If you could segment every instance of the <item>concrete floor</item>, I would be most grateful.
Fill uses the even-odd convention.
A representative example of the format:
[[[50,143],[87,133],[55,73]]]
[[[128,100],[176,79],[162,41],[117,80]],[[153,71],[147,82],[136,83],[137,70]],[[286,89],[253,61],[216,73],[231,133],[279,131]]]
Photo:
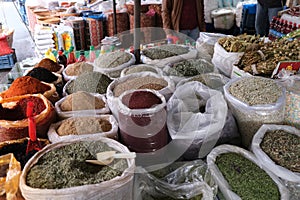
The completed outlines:
[[[19,62],[30,57],[35,57],[35,53],[34,48],[35,48],[35,44],[31,36],[31,34],[27,27],[23,22],[20,15],[19,14],[17,6],[17,3],[12,1],[7,2],[7,1],[0,0],[0,21],[3,25],[3,29],[5,27],[11,28],[9,29],[14,29],[13,40],[12,49],[14,47],[18,63]],[[5,75],[11,70],[3,69],[1,70],[0,71],[0,80],[2,80]]]

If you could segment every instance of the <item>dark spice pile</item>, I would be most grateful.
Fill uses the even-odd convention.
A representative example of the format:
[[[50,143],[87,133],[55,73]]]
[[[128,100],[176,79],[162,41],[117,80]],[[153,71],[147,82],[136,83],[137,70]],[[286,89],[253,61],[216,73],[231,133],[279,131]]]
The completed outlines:
[[[93,141],[91,142],[79,142],[67,145],[50,151],[43,155],[33,167],[29,171],[26,178],[27,185],[34,188],[47,189],[56,189],[67,188],[91,184],[95,184],[110,180],[121,175],[128,166],[127,165],[126,159],[115,159],[109,166],[103,166],[86,163],[85,160],[90,159],[95,159],[98,152],[115,150],[100,141]]]
[[[260,145],[261,149],[277,164],[290,170],[294,172],[300,173],[300,137],[294,134],[288,133],[287,131],[281,130],[276,130],[274,131],[270,131],[266,132],[262,141]]]
[[[237,194],[243,199],[271,200],[280,200],[280,193],[278,188],[276,184],[266,172],[251,161],[247,159],[241,155],[236,153],[225,153],[218,156],[215,163],[229,184],[233,192]]]
[[[68,86],[67,85],[66,91],[69,95],[70,94],[80,91],[83,91],[91,93],[98,93],[102,94],[106,93],[107,88],[108,86],[112,81],[109,77],[99,72],[87,72],[80,75],[74,80],[72,80]]]
[[[50,71],[48,69],[40,67],[35,67],[37,68],[34,68],[26,74],[26,76],[30,76],[44,82],[51,83],[52,83],[58,79],[58,77]]]

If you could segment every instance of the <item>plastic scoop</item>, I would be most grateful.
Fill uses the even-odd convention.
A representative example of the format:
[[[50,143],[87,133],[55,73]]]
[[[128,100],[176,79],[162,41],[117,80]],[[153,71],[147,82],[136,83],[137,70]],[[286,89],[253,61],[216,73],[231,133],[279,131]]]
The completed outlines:
[[[38,140],[37,141],[36,132],[36,123],[35,123],[33,111],[34,103],[30,101],[30,102],[27,103],[26,115],[28,119],[28,126],[29,138],[30,138],[27,145],[26,154],[27,155],[32,151],[36,150],[37,151],[41,150],[41,146]]]
[[[97,158],[97,160],[87,160],[85,161],[92,164],[103,165],[108,165],[113,162],[114,159],[127,158],[134,158],[136,157],[136,153],[135,152],[125,153],[118,153],[115,151],[104,151],[106,152],[101,152],[96,154]]]

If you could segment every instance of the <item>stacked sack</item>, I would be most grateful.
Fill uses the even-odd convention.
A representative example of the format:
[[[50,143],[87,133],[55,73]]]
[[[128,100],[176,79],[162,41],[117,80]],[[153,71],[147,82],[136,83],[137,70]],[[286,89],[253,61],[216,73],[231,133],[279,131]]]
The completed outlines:
[[[50,27],[41,26],[37,25],[36,27],[35,25],[34,38],[36,46],[36,51],[38,54],[39,55],[44,55],[49,48],[53,48],[55,47],[55,43],[53,37],[54,30]]]

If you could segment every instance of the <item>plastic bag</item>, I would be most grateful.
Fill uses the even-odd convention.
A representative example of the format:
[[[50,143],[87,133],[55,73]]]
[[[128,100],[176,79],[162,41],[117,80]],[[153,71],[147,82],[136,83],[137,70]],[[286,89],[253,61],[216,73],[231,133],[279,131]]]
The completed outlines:
[[[54,124],[51,124],[51,125],[47,134],[50,141],[53,143],[59,142],[64,140],[67,141],[74,139],[79,139],[89,137],[91,136],[106,137],[113,139],[117,139],[118,137],[118,123],[115,118],[111,115],[85,115],[81,117],[92,117],[109,121],[112,126],[111,130],[110,130],[106,132],[102,132],[89,134],[67,135],[62,136],[58,135],[57,130],[59,127],[63,122],[64,121],[60,121]],[[80,127],[78,121],[78,131],[83,131],[81,130],[85,128],[84,127]],[[76,117],[71,117],[71,119],[74,119]],[[79,117],[81,116],[76,116]]]
[[[122,77],[130,74],[143,72],[147,72],[147,71],[155,73],[159,75],[163,75],[163,73],[161,69],[157,67],[152,65],[143,64],[140,64],[136,65],[132,65],[122,70],[121,73],[120,77]]]
[[[37,199],[41,200],[58,199],[62,200],[69,199],[78,199],[95,200],[99,199],[104,200],[110,200],[114,199],[125,200],[132,199],[133,180],[133,176],[135,167],[135,159],[127,159],[128,168],[123,172],[121,176],[118,176],[113,179],[96,184],[85,185],[74,187],[59,189],[41,189],[29,187],[26,183],[27,174],[30,170],[39,160],[42,156],[48,152],[61,147],[74,143],[82,141],[92,142],[97,141],[105,143],[110,147],[122,153],[128,153],[129,151],[127,147],[116,141],[111,139],[97,136],[89,137],[90,138],[72,140],[68,141],[51,144],[47,146],[43,149],[34,155],[25,166],[20,178],[20,182],[19,186],[23,195],[25,199],[31,200],[35,200]]]
[[[200,35],[196,42],[196,47],[198,51],[204,52],[208,53],[212,58],[214,51],[214,46],[216,42],[217,44],[218,39],[222,37],[227,37],[227,35],[218,33],[200,32]]]
[[[212,62],[220,71],[222,73],[228,77],[232,76],[231,75],[232,69],[234,64],[238,62],[244,53],[242,52],[236,53],[238,52],[228,52],[217,42],[216,41],[214,48],[214,53],[213,55]]]
[[[140,73],[132,74],[116,79],[108,85],[106,96],[109,107],[111,111],[115,117],[118,117],[118,109],[116,105],[118,105],[117,100],[118,99],[114,94],[114,90],[116,86],[120,84],[133,79],[136,78],[152,77],[156,78],[161,79],[167,82],[167,86],[157,91],[161,94],[168,100],[173,93],[175,89],[175,85],[173,81],[168,77],[167,76],[163,76],[150,72],[142,72]],[[135,84],[137,85],[133,85],[131,89],[139,89],[140,85]]]
[[[205,23],[212,23],[211,11],[216,9],[220,6],[218,6],[219,2],[219,0],[204,0],[204,15]]]
[[[261,168],[261,164],[255,156],[250,152],[246,150],[236,146],[230,145],[220,145],[212,150],[208,155],[207,158],[208,169],[209,169],[218,187],[224,196],[226,200],[241,200],[241,198],[237,194],[232,191],[230,186],[220,171],[215,163],[216,160],[219,155],[226,153],[236,153],[241,155],[255,164],[265,171],[272,179],[276,184],[278,187],[281,196],[280,200],[288,200],[289,198],[289,192],[287,189],[275,175],[271,172],[262,167]],[[263,187],[259,185],[258,185],[257,187]]]
[[[137,175],[137,180],[139,187],[139,191],[141,194],[141,199],[153,200],[158,199],[170,198],[175,199],[197,199],[210,200],[214,199],[217,189],[216,185],[213,180],[211,176],[207,170],[207,165],[201,160],[196,160],[189,162],[176,162],[161,169],[152,172],[148,172],[143,168],[139,168]]]
[[[187,148],[184,157],[188,159],[203,158],[211,151],[219,139],[226,120],[226,116],[228,110],[226,102],[221,92],[210,89],[199,82],[189,82],[177,88],[167,104],[168,116],[167,120],[168,128],[171,138],[179,143],[182,148]]]
[[[93,96],[104,101],[105,105],[106,106],[100,109],[94,109],[96,108],[89,110],[84,110],[66,111],[62,111],[60,105],[66,100],[67,96],[64,97],[55,103],[55,109],[60,119],[63,119],[75,116],[92,115],[90,114],[95,115],[106,114],[110,113],[110,110],[108,106],[106,98],[104,95],[96,93],[92,93]],[[80,102],[81,100],[77,98],[75,98],[75,101]],[[96,103],[93,101],[89,102],[92,103]],[[85,91],[84,93],[86,93]]]

